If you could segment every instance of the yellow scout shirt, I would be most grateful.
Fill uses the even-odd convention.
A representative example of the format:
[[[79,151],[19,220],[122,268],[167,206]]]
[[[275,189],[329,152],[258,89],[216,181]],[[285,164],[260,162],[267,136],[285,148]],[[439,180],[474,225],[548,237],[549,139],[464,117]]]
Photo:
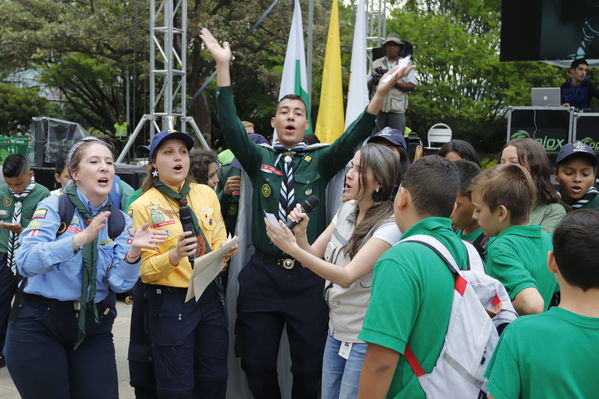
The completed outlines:
[[[187,287],[192,271],[190,263],[187,257],[183,258],[177,266],[170,264],[168,256],[169,249],[176,247],[178,238],[183,230],[179,218],[179,206],[176,201],[152,188],[139,197],[129,208],[129,213],[132,218],[134,229],[138,228],[145,223],[149,223],[152,229],[168,231],[168,237],[163,243],[159,243],[157,249],[142,249],[141,270],[141,280],[146,283],[175,287]],[[226,230],[222,217],[218,198],[214,190],[207,186],[194,183],[190,183],[190,191],[187,197],[188,204],[195,213],[201,228],[212,249],[219,249],[226,238]]]

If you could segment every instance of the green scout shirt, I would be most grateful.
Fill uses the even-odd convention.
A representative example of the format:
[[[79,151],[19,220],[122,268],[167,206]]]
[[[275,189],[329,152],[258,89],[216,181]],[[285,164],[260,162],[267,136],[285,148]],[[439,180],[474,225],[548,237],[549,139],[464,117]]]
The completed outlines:
[[[547,309],[552,296],[557,291],[558,287],[555,277],[547,268],[547,253],[553,249],[550,234],[542,231],[541,226],[534,226],[511,226],[503,231],[496,237],[490,241],[487,250],[487,256],[485,261],[487,273],[501,282],[505,287],[512,301],[520,291],[526,288],[536,288],[543,298]]]
[[[444,261],[432,250],[422,244],[410,242],[404,242],[393,247],[384,253],[375,265],[371,295],[371,299],[359,339],[391,349],[403,355],[407,344],[426,373],[430,373],[436,364],[447,332],[453,297],[454,277]],[[418,222],[403,234],[402,239],[419,234],[429,235],[441,241],[454,257],[459,266],[465,269],[468,262],[467,248],[451,229],[451,220],[446,218],[432,217]],[[400,356],[387,397],[392,398],[424,398],[424,392],[404,356]]]
[[[561,220],[566,214],[566,210],[560,203],[554,203],[550,204],[544,204],[536,206],[531,212],[529,219],[529,225],[540,225],[543,229],[545,231],[552,234]]]
[[[599,385],[596,374],[599,367],[599,352],[596,347],[599,340],[599,318],[586,317],[554,306],[546,313],[521,317],[510,324],[503,333],[485,374],[489,379],[487,387],[490,393],[497,399],[560,398],[599,398]]]
[[[248,136],[241,122],[237,116],[231,87],[219,87],[217,94],[217,117],[227,145],[233,152],[250,178],[253,187],[252,210],[252,240],[257,250],[275,256],[282,256],[282,252],[270,242],[266,234],[264,219],[265,211],[277,215],[282,178],[284,157],[273,149],[255,144]],[[331,145],[297,153],[292,160],[295,187],[295,201],[300,204],[311,195],[316,195],[320,200],[320,205],[312,211],[307,231],[308,238],[312,243],[326,227],[325,191],[329,180],[350,161],[357,146],[363,142],[372,131],[376,116],[365,112],[347,128],[349,129]]]
[[[597,209],[599,210],[599,195],[595,195],[593,199],[584,205],[582,208],[586,208]]]
[[[45,187],[37,183],[36,183],[34,188],[27,196],[22,204],[22,210],[20,224],[24,229],[30,222],[34,212],[39,202],[50,195],[49,190]],[[14,210],[14,198],[12,192],[6,183],[0,186],[0,222],[11,224]],[[4,253],[8,253],[8,243],[10,231],[6,229],[0,229],[0,252]]]
[[[219,182],[217,186],[217,191],[220,203],[222,216],[228,233],[234,236],[239,206],[239,194],[231,195],[226,195],[224,192],[224,188],[229,177],[237,176],[241,176],[241,170],[235,167],[230,163],[220,168],[218,172]]]

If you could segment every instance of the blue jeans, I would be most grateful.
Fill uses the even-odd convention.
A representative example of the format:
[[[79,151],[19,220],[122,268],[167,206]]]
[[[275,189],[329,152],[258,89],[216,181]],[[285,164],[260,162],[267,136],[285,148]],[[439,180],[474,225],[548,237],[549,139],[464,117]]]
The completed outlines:
[[[347,360],[339,355],[339,350],[342,342],[332,337],[329,332],[326,342],[323,361],[322,382],[322,399],[354,399],[358,397],[358,390],[360,379],[361,368],[366,353],[367,343],[353,343],[349,356]]]

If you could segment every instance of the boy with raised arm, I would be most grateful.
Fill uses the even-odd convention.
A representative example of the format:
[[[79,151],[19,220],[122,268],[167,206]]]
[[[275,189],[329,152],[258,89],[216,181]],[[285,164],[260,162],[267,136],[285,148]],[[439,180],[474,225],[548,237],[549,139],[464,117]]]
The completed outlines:
[[[289,94],[279,101],[270,125],[277,131],[278,142],[271,148],[256,145],[250,139],[236,114],[229,73],[231,54],[228,42],[223,42],[222,47],[207,29],[202,29],[201,37],[216,63],[217,79],[217,115],[226,143],[238,159],[251,180],[253,189],[252,237],[256,251],[239,275],[239,289],[236,332],[241,358],[241,365],[247,376],[251,391],[256,398],[280,398],[280,392],[276,370],[279,344],[283,328],[287,328],[291,353],[293,380],[292,394],[294,398],[316,398],[320,390],[323,351],[326,337],[328,312],[322,293],[324,282],[321,278],[272,245],[267,238],[263,217],[265,212],[273,213],[284,221],[297,202],[301,203],[309,196],[316,195],[324,205],[327,182],[352,159],[355,148],[367,138],[373,129],[375,119],[388,92],[397,81],[414,68],[409,66],[386,82],[382,81],[367,108],[348,128],[346,132],[330,146],[307,147],[302,143],[303,135],[309,124],[306,105],[299,96]],[[325,207],[321,206],[312,211],[307,231],[309,240],[315,240],[326,226]]]

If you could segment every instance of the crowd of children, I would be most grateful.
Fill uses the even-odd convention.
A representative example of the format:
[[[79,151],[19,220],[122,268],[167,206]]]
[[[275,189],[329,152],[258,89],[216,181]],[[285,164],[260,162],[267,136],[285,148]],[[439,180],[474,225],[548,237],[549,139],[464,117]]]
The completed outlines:
[[[431,385],[446,398],[466,397],[454,380],[448,379],[443,367],[451,367],[484,398],[599,398],[599,387],[591,374],[599,365],[599,353],[593,349],[599,338],[599,240],[592,233],[599,225],[599,192],[594,186],[598,163],[594,149],[579,141],[562,147],[553,170],[542,146],[535,139],[512,139],[501,151],[501,164],[482,171],[475,149],[462,139],[447,143],[439,153],[410,162],[402,132],[386,128],[372,135],[365,145],[353,151],[370,133],[386,92],[395,82],[382,83],[365,111],[339,140],[330,146],[308,145],[302,139],[307,126],[306,106],[299,96],[285,96],[277,105],[272,123],[280,139],[274,146],[264,145],[261,136],[247,131],[236,115],[229,75],[230,48],[204,29],[201,36],[217,63],[219,121],[235,157],[226,160],[232,170],[219,177],[220,160],[213,151],[193,149],[194,140],[185,133],[164,131],[154,136],[149,150],[150,162],[145,183],[130,202],[132,189],[115,176],[110,145],[92,137],[75,146],[66,160],[57,166],[55,178],[62,188],[53,193],[36,183],[24,157],[11,154],[2,166],[6,183],[0,186],[0,343],[3,347],[11,299],[17,287],[17,272],[31,280],[21,293],[25,300],[20,316],[10,322],[8,342],[4,349],[11,375],[23,398],[58,392],[83,397],[117,397],[112,335],[111,293],[129,290],[136,281],[143,294],[136,297],[134,317],[140,317],[137,332],[147,335],[147,352],[130,351],[130,360],[148,359],[150,377],[137,386],[137,397],[185,398],[198,397],[225,398],[230,367],[240,367],[227,361],[229,326],[222,282],[218,276],[197,301],[184,302],[195,257],[221,247],[228,233],[235,234],[243,169],[252,183],[252,236],[256,250],[239,275],[235,349],[255,398],[281,397],[276,366],[281,335],[285,326],[289,337],[294,398],[425,398]],[[477,308],[493,319],[502,312],[502,297],[521,317],[491,328],[488,342],[451,341],[475,360],[470,366],[453,357],[446,338],[451,327],[469,320],[455,298],[467,298],[481,276],[496,285],[497,295]],[[309,214],[296,204],[315,193],[325,202],[327,182],[350,161],[340,206],[327,228],[324,206]],[[105,386],[93,393],[89,364],[107,368]],[[98,338],[102,345],[91,351],[96,362],[80,356],[82,347]],[[72,202],[71,223],[61,223],[63,197]],[[57,369],[50,354],[50,340],[67,366]],[[45,338],[32,350],[23,333]],[[118,234],[112,235],[113,213],[123,218]],[[279,225],[271,224],[264,212],[279,214]],[[58,264],[45,255],[48,248],[57,250]],[[26,368],[31,361],[37,361],[34,374]],[[42,307],[59,311],[46,317]],[[189,214],[189,228],[185,232],[184,213]],[[41,367],[53,370],[40,378]],[[222,256],[236,256],[235,247]],[[551,184],[552,171],[560,189]],[[63,327],[57,317],[69,320]]]

